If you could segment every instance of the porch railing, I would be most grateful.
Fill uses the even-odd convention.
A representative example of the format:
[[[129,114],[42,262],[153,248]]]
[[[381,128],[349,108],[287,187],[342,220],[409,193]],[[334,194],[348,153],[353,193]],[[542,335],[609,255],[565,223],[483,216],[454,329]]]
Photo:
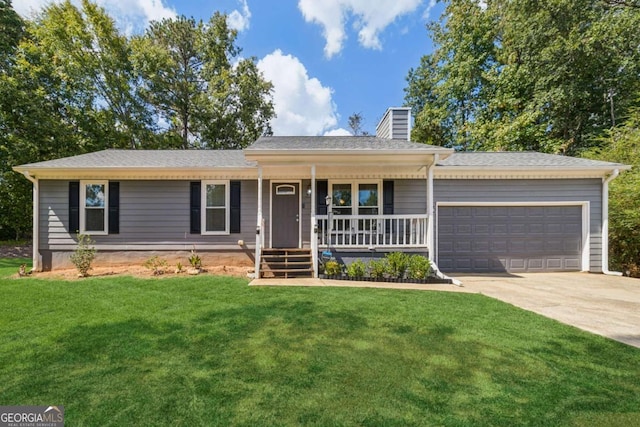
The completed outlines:
[[[330,215],[317,215],[318,231],[318,246],[323,247],[331,246],[345,248],[372,247],[427,247],[428,215],[342,215],[330,214]]]

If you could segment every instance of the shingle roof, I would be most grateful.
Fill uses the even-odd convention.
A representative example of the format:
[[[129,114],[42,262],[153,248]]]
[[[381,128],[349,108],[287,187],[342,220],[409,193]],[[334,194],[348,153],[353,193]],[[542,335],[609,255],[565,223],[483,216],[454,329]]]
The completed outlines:
[[[273,137],[261,137],[256,142],[246,149],[246,151],[295,150],[313,151],[318,150],[343,151],[363,150],[380,151],[398,151],[409,150],[432,151],[451,151],[442,147],[401,140],[380,138],[371,136],[275,136]]]
[[[626,167],[621,164],[566,156],[549,154],[534,152],[457,152],[438,162],[436,166],[459,167],[511,168],[609,168]]]
[[[97,169],[120,168],[126,169],[133,168],[173,168],[177,169],[216,168],[242,168],[255,167],[255,162],[246,161],[242,150],[132,150],[109,149],[70,157],[23,165],[19,167],[27,169],[31,167],[42,169],[65,169],[88,168]]]

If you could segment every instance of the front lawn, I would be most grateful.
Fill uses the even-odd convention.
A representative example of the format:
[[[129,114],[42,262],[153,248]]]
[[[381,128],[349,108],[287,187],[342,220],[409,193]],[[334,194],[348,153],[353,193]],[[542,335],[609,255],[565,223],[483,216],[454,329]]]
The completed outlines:
[[[20,260],[0,260],[0,405],[64,405],[67,425],[323,425],[640,425],[640,350],[593,335],[480,295],[394,290],[334,288],[250,288],[244,279],[201,277],[138,279],[127,277],[93,278],[65,282],[32,278],[8,278],[17,271]]]

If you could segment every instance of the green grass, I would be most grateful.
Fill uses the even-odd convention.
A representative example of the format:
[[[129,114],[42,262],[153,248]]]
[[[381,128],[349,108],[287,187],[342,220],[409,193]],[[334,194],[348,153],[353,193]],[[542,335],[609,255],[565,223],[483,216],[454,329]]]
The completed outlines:
[[[31,278],[11,279],[21,260],[0,260],[0,405],[65,405],[67,425],[168,425],[187,426],[210,425],[506,425],[640,425],[640,350],[592,335],[480,295],[431,292],[336,288],[249,288],[243,279],[202,277],[165,278],[144,280],[127,277],[95,278],[67,282]]]

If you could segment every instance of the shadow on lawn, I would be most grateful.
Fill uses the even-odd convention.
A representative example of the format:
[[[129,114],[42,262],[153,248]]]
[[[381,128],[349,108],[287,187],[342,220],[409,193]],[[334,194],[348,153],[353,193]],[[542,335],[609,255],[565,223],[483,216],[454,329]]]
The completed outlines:
[[[52,390],[37,397],[66,405],[70,423],[154,424],[175,421],[185,425],[203,425],[212,420],[221,424],[406,424],[419,419],[428,424],[481,424],[490,418],[492,424],[556,424],[566,419],[567,412],[611,408],[639,392],[635,386],[623,387],[615,379],[619,346],[603,340],[596,343],[589,337],[557,336],[536,344],[516,337],[516,345],[503,348],[492,345],[492,339],[462,337],[459,325],[429,319],[427,306],[423,318],[377,314],[336,304],[336,308],[308,300],[288,300],[267,295],[266,300],[207,311],[163,313],[163,321],[132,319],[113,323],[78,325],[60,334],[52,346],[40,349],[15,384],[14,395],[27,395],[34,390]],[[587,378],[584,374],[584,365],[593,365]],[[175,413],[156,409],[170,406]],[[115,417],[112,411],[125,406]]]

